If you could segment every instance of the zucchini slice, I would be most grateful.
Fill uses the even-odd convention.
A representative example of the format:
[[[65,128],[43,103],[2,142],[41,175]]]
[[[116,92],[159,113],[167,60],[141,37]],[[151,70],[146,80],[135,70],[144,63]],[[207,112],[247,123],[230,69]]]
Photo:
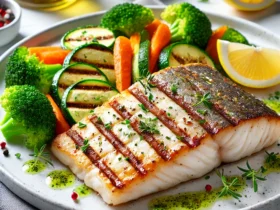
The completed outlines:
[[[52,85],[51,88],[51,93],[53,97],[57,104],[60,104],[63,94],[68,87],[82,80],[87,79],[95,79],[109,82],[107,76],[97,67],[96,66],[84,63],[74,63],[64,68],[56,73],[53,79]]]
[[[103,45],[108,47],[112,47],[115,41],[116,36],[115,35],[111,30],[104,28],[103,28],[96,26],[90,25],[86,25],[88,26],[84,26],[73,29],[69,31],[63,36],[61,40],[61,44],[63,48],[72,50],[82,45],[89,43],[96,42]]]
[[[159,69],[163,69],[169,67],[174,67],[191,63],[199,63],[206,64],[214,68],[215,68],[214,62],[212,60],[207,54],[206,52],[202,50],[195,46],[182,42],[178,42],[170,45],[163,49],[159,57]]]
[[[114,60],[113,53],[111,49],[103,45],[96,43],[92,43],[90,44],[86,44],[79,47],[74,50],[66,57],[64,62],[64,66],[67,66],[74,63],[81,62],[96,66],[97,67],[106,75],[109,81],[113,84],[115,84],[116,78],[114,68]]]
[[[108,82],[95,79],[86,79],[78,82],[68,87],[64,93],[62,97],[61,104],[61,109],[64,116],[67,120],[69,124],[73,125],[79,121],[83,118],[89,115],[94,108],[101,105],[119,92],[111,86]]]
[[[137,51],[136,52],[133,57],[133,67],[132,71],[133,81],[134,83],[138,81],[138,80],[142,78],[146,78],[150,73],[149,72],[149,62],[150,46],[150,42],[151,41],[147,40],[140,43],[139,50]]]

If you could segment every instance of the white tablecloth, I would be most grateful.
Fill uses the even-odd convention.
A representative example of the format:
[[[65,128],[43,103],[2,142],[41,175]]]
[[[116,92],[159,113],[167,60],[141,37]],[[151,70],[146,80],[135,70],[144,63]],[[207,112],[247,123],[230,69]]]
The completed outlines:
[[[78,0],[75,4],[59,11],[42,11],[23,8],[20,32],[16,38],[9,44],[1,48],[0,49],[0,56],[15,43],[26,37],[34,34],[60,21],[73,17],[98,11],[107,9],[118,3],[125,2],[125,0]],[[272,6],[265,10],[257,12],[241,12],[237,11],[223,2],[222,0],[209,0],[209,2],[204,3],[197,0],[189,0],[189,2],[204,10],[216,11],[229,16],[237,16],[254,22],[280,35],[280,2],[278,1]],[[0,183],[0,210],[24,210],[35,209],[10,192],[4,185]],[[161,2],[157,0],[139,0],[134,2],[152,5],[159,4],[169,4],[179,2],[178,0],[162,0]]]

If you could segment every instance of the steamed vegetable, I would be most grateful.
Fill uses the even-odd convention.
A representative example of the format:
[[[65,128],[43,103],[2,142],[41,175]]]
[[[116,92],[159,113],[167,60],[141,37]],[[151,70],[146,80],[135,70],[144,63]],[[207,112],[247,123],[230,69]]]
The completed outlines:
[[[29,54],[28,48],[24,47],[18,47],[9,58],[7,64],[5,73],[5,77],[6,87],[9,87],[15,85],[30,85],[34,86],[38,89],[43,93],[47,93],[50,91],[50,87],[52,82],[52,79],[55,73],[63,67],[59,64],[43,64],[34,54],[32,55]]]
[[[70,127],[66,120],[65,119],[61,111],[53,99],[48,93],[46,96],[48,99],[53,109],[53,111],[56,117],[56,135],[58,135],[64,132],[65,132],[70,129]]]
[[[206,52],[209,54],[216,64],[220,64],[217,51],[217,41],[218,39],[225,40],[230,42],[234,42],[239,43],[246,44],[248,45],[249,43],[246,38],[245,36],[244,36],[238,31],[234,29],[227,26],[222,26],[215,30],[209,40],[207,45]]]
[[[104,15],[101,20],[101,26],[109,29],[114,31],[115,30],[120,31],[127,35],[127,36],[131,36],[133,33],[140,32],[144,29],[144,27],[150,23],[154,20],[154,16],[152,10],[141,5],[130,3],[124,3],[115,6],[107,12]]]
[[[132,65],[132,61],[133,53],[130,41],[127,37],[120,36],[116,39],[114,47],[114,61],[115,65],[116,81],[116,87],[118,91],[122,91],[128,88],[131,84],[131,77],[132,71],[131,73]]]
[[[199,9],[188,3],[184,2],[184,3],[173,4],[168,6],[161,15],[162,19],[171,24],[170,28],[172,36],[170,41],[174,42],[183,40],[189,44],[195,45],[203,49],[205,48],[210,37],[212,33],[211,24],[207,16],[201,11]]]
[[[0,125],[0,129],[8,142],[20,143],[24,143],[27,148],[30,149],[39,148],[53,139],[55,135],[56,119],[51,105],[45,95],[38,91],[35,87],[27,85],[22,85],[20,86],[13,86],[5,89],[4,93],[0,98],[0,102],[6,113]]]
[[[162,23],[162,24],[159,25],[156,30],[152,37],[151,42],[151,47],[150,58],[149,69],[150,73],[156,72],[155,71],[155,67],[162,49],[167,46],[170,41],[171,36],[169,28],[167,25]]]

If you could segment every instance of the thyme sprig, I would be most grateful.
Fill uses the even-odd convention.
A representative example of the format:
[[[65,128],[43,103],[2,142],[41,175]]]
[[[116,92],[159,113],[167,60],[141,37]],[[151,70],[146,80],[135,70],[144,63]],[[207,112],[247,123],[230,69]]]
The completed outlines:
[[[235,177],[232,181],[228,181],[226,177],[225,175],[224,177],[224,171],[223,168],[221,173],[219,170],[216,170],[216,174],[220,177],[223,185],[223,187],[218,196],[219,197],[228,196],[226,195],[231,196],[236,199],[238,199],[243,196],[239,194],[240,193],[235,192],[233,188],[236,187],[241,186],[241,184],[239,184],[239,181],[237,177]]]
[[[46,144],[44,145],[39,149],[36,147],[34,148],[34,152],[31,154],[28,155],[31,156],[35,158],[35,162],[34,165],[36,165],[36,163],[40,160],[45,162],[45,163],[50,165],[53,166],[52,161],[50,157],[50,153],[49,152],[45,152]]]
[[[210,100],[211,100],[212,97],[209,92],[207,93],[206,93],[203,95],[197,94],[197,97],[198,101],[195,105],[194,103],[194,106],[197,106],[203,103],[204,105],[210,109],[211,109],[213,105]]]
[[[251,168],[251,167],[248,161],[246,163],[247,169],[246,169],[239,167],[237,168],[243,172],[242,177],[244,177],[249,180],[252,180],[254,192],[257,192],[258,190],[258,185],[257,180],[263,181],[267,180],[265,178],[260,175],[262,171],[262,168],[258,169],[257,171]]]

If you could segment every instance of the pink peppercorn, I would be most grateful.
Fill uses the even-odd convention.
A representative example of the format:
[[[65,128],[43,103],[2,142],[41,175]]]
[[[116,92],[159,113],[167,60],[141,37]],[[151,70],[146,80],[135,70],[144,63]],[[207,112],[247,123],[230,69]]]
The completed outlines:
[[[72,200],[75,201],[78,199],[78,194],[75,192],[73,192],[71,196]]]
[[[212,186],[208,184],[205,186],[205,190],[208,192],[210,192],[212,190]]]
[[[1,142],[0,145],[1,149],[5,149],[6,147],[6,142]]]

